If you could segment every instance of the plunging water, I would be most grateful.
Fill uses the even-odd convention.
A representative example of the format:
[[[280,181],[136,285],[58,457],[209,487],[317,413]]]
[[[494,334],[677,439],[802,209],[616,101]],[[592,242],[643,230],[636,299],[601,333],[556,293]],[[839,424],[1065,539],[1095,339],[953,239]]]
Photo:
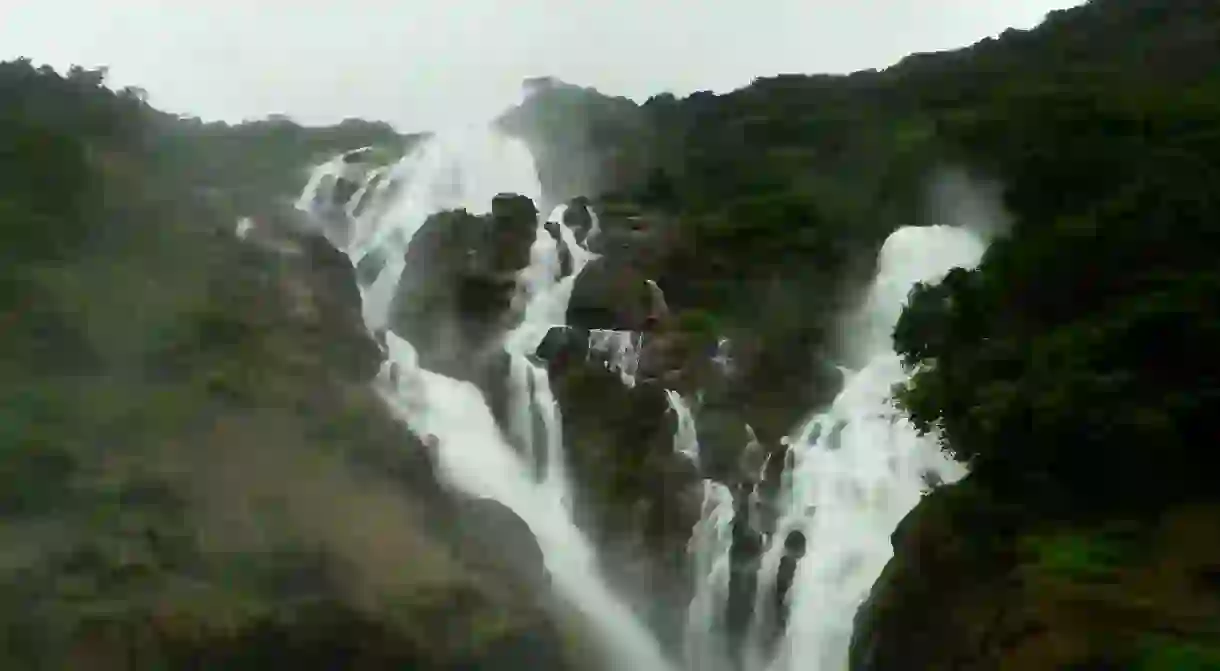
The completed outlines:
[[[730,491],[724,484],[705,479],[701,518],[694,528],[689,546],[695,580],[694,593],[688,612],[685,645],[686,668],[695,671],[729,671],[733,668],[727,662],[731,657],[725,646],[725,605],[728,598],[730,575],[730,554],[734,513],[734,502]]]
[[[562,324],[574,280],[591,256],[561,222],[560,244],[545,229],[540,222],[529,265],[519,277],[525,305],[522,323],[505,337],[504,346],[510,357],[514,407],[511,413],[514,434],[535,453],[532,416],[537,411],[542,419],[545,469],[540,479],[533,463],[509,446],[478,387],[420,368],[413,345],[391,333],[385,337],[390,356],[380,378],[383,396],[391,408],[417,435],[429,434],[438,438],[437,473],[444,482],[470,495],[493,498],[516,512],[535,534],[558,592],[589,620],[611,668],[635,671],[663,670],[670,668],[649,632],[601,580],[592,547],[572,521],[565,502],[568,484],[564,475],[560,416],[545,372],[529,359],[550,326]],[[461,207],[475,213],[486,211],[496,193],[515,192],[539,201],[541,192],[532,158],[523,145],[478,127],[432,138],[390,169],[375,187],[365,181],[365,196],[373,200],[355,219],[333,219],[334,213],[318,212],[323,219],[330,215],[333,226],[349,226],[345,249],[355,264],[369,254],[380,254],[385,263],[370,285],[362,288],[366,324],[372,329],[384,328],[404,265],[405,250],[430,213]],[[319,200],[325,205],[328,176],[333,181],[344,169],[341,157],[317,169],[298,205],[317,213]],[[572,258],[572,273],[560,278],[559,244],[565,245]],[[397,379],[393,382],[389,367],[397,366]]]
[[[899,357],[892,349],[891,333],[911,287],[918,281],[939,281],[951,268],[976,266],[984,250],[984,243],[966,229],[935,226],[899,229],[888,238],[880,252],[878,273],[859,318],[852,321],[859,350],[852,353],[864,364],[856,371],[847,370],[845,386],[828,409],[802,427],[795,439],[784,514],[761,566],[759,586],[760,599],[775,587],[775,569],[784,550],[784,540],[792,530],[804,533],[809,551],[801,560],[787,598],[790,610],[787,629],[768,667],[775,671],[845,671],[854,616],[892,554],[890,536],[900,520],[919,502],[929,472],[948,483],[964,475],[962,467],[943,456],[932,436],[921,437],[892,403],[892,386],[906,379]],[[766,654],[756,648],[753,652],[755,668],[763,668]]]

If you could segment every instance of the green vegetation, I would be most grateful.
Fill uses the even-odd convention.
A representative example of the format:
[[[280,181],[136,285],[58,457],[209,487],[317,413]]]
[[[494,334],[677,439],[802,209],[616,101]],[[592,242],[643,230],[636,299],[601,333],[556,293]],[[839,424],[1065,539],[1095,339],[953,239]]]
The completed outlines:
[[[959,564],[927,566],[929,603],[911,599],[918,616],[954,605],[961,573],[989,600],[1025,598],[1058,618],[1059,588],[1093,590],[1097,611],[1129,617],[1115,659],[1140,646],[1138,669],[1217,668],[1215,646],[1184,636],[1140,637],[1157,617],[1214,606],[1210,592],[1154,585],[1147,608],[1130,581],[1171,574],[1154,563],[1190,553],[1201,533],[1177,533],[1172,553],[1146,533],[1184,503],[1217,498],[1203,459],[1220,390],[1214,345],[1220,337],[1220,83],[1220,5],[1206,0],[1095,0],[1027,32],[1013,31],[958,52],[913,56],[885,72],[767,78],[727,95],[657,96],[643,105],[547,80],[500,123],[533,144],[551,198],[600,193],[607,217],[658,214],[665,227],[659,276],[679,329],[701,344],[728,335],[743,372],[720,405],[749,407],[761,436],[778,435],[832,391],[840,375],[816,360],[833,358],[833,323],[869,275],[878,245],[897,226],[937,221],[923,206],[928,179],[940,169],[964,167],[1003,183],[1013,228],[992,244],[980,267],[916,289],[895,331],[895,344],[915,376],[897,395],[920,430],[938,430],[946,451],[971,466],[971,477],[922,506],[938,542]],[[283,633],[293,602],[330,594],[334,559],[292,537],[261,554],[209,560],[190,521],[192,497],[173,476],[282,442],[352,458],[423,488],[427,469],[377,449],[402,438],[372,418],[370,400],[350,387],[368,346],[331,328],[342,318],[297,326],[287,284],[304,279],[300,267],[239,246],[230,234],[236,215],[274,213],[276,200],[294,197],[308,165],[338,150],[370,145],[399,154],[422,136],[403,136],[385,124],[351,120],[327,129],[303,128],[284,118],[234,126],[170,117],[148,107],[140,90],[110,91],[101,72],[75,68],[64,75],[22,61],[0,64],[0,377],[0,645],[10,666],[27,667],[86,631],[104,641],[119,635],[98,623],[155,630],[178,642],[208,639],[228,621],[265,623],[248,635],[256,652]],[[627,451],[608,439],[574,458],[605,476],[588,491],[608,501],[621,491],[663,490],[649,442],[664,432],[664,397],[653,394],[589,412],[590,434],[623,436]],[[609,373],[585,371],[565,381],[594,407]],[[1018,598],[986,584],[1019,569],[1033,578]],[[161,623],[162,607],[188,617],[187,625]],[[235,634],[225,655],[250,653]],[[1106,522],[1120,516],[1134,521],[1119,534]],[[1191,556],[1191,571],[1206,565],[1206,548]],[[365,627],[355,615],[335,627]]]
[[[1220,87],[1142,91],[1138,99],[1099,83],[1090,90],[1053,91],[997,100],[1000,107],[957,128],[969,148],[990,159],[1008,183],[1007,203],[1018,219],[1012,233],[992,246],[978,270],[954,272],[940,285],[918,287],[896,331],[897,346],[917,373],[900,395],[918,427],[938,427],[948,450],[970,464],[977,476],[999,486],[1048,485],[1061,499],[1088,506],[1124,503],[1145,507],[1152,501],[1206,494],[1213,488],[1198,466],[1199,437],[1207,434],[1208,411],[1220,398],[1210,344],[1220,333],[1220,316],[1212,297],[1220,288],[1213,250],[1219,249],[1220,193]]]
[[[139,91],[110,91],[101,72],[75,68],[65,75],[19,61],[0,64],[0,343],[0,622],[0,666],[7,668],[435,668],[449,664],[476,669],[479,655],[551,653],[549,628],[529,607],[487,590],[467,567],[449,560],[447,507],[424,459],[363,383],[380,356],[363,330],[351,269],[302,240],[303,257],[281,257],[235,240],[234,216],[296,194],[300,169],[329,152],[367,144],[407,142],[384,125],[353,121],[331,129],[302,129],[283,119],[231,127],[176,120],[147,107]],[[354,609],[350,595],[367,581],[376,587],[377,605]],[[412,552],[387,561],[385,545],[368,546],[360,537],[393,539]],[[438,632],[470,632],[459,649],[443,649]],[[379,575],[377,565],[413,566],[406,577]],[[372,528],[350,533],[356,519],[381,524],[395,532]],[[521,635],[537,641],[522,652]]]
[[[1166,637],[1150,637],[1144,644],[1144,652],[1142,657],[1134,667],[1135,671],[1215,671],[1220,668],[1220,645],[1203,645],[1188,641]]]

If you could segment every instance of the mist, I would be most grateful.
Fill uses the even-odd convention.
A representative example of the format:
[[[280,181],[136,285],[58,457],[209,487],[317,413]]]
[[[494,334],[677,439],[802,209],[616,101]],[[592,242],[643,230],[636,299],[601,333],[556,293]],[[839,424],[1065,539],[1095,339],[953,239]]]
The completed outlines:
[[[109,67],[112,84],[144,87],[156,107],[209,120],[240,121],[284,112],[306,124],[334,123],[346,117],[386,120],[407,131],[444,127],[459,121],[483,121],[517,101],[522,79],[548,74],[638,101],[667,90],[681,96],[699,90],[725,91],[747,85],[753,78],[785,73],[839,73],[887,67],[908,54],[956,48],[1008,29],[1033,27],[1048,11],[1079,4],[1072,0],[1004,0],[965,4],[948,0],[891,0],[854,4],[787,0],[709,5],[688,0],[578,4],[549,0],[504,3],[494,0],[436,3],[327,2],[304,0],[287,5],[230,1],[185,5],[164,0],[140,0],[103,4],[79,0],[37,2],[11,2],[0,12],[0,57],[26,56],[62,69],[72,64]]]

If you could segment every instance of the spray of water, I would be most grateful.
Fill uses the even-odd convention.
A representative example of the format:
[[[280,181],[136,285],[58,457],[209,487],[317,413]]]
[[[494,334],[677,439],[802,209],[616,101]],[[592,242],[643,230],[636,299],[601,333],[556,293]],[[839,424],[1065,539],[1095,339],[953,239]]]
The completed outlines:
[[[610,370],[618,373],[624,385],[630,388],[635,386],[643,340],[643,334],[624,330],[595,330],[590,331],[588,343],[589,358],[597,357]]]
[[[730,491],[724,484],[705,479],[701,518],[694,528],[689,546],[689,553],[692,559],[695,584],[694,594],[689,608],[685,641],[685,656],[686,668],[695,671],[728,671],[732,668],[727,662],[730,656],[725,648],[725,604],[728,598],[730,575],[730,555],[734,514],[734,501]]]
[[[783,552],[783,540],[791,530],[804,532],[809,551],[801,561],[787,599],[790,610],[788,627],[769,667],[773,671],[842,671],[846,669],[853,617],[892,554],[890,536],[899,521],[917,504],[924,488],[924,474],[934,472],[947,482],[962,477],[963,469],[943,456],[932,437],[920,437],[892,403],[892,387],[906,376],[889,338],[910,289],[918,281],[939,281],[953,266],[972,267],[981,259],[985,243],[964,228],[935,226],[899,229],[886,240],[879,257],[879,270],[858,320],[861,368],[847,372],[845,387],[826,411],[805,423],[794,442],[783,516],[762,564],[760,594],[774,588],[774,571]]]
[[[478,387],[421,368],[413,345],[389,332],[386,337],[389,358],[378,381],[388,406],[417,434],[438,438],[437,467],[443,481],[467,494],[495,499],[516,512],[535,534],[558,592],[589,620],[611,668],[664,671],[669,667],[656,642],[628,608],[612,594],[600,576],[592,547],[572,521],[565,503],[566,492],[559,413],[545,373],[528,359],[551,326],[562,323],[575,277],[591,257],[564,226],[561,237],[573,259],[573,273],[560,279],[557,245],[540,223],[529,266],[519,278],[525,305],[522,324],[507,335],[503,344],[511,359],[510,382],[514,388],[513,430],[523,432],[536,408],[545,426],[546,474],[539,481],[531,464],[508,444]],[[331,225],[352,227],[345,249],[355,264],[372,252],[386,260],[375,280],[362,290],[366,325],[371,329],[384,328],[403,268],[405,249],[430,213],[461,207],[473,212],[485,211],[495,194],[512,190],[539,201],[541,192],[532,158],[523,145],[480,128],[468,128],[458,133],[436,135],[398,163],[374,188],[373,201],[353,223],[349,218]],[[329,179],[344,171],[340,158],[316,169],[297,206],[315,213]],[[530,434],[516,436],[534,449],[532,428]]]
[[[697,465],[699,461],[699,446],[695,419],[689,406],[683,397],[676,391],[667,389],[666,394],[669,407],[675,414],[677,422],[674,438],[674,450],[690,459]]]

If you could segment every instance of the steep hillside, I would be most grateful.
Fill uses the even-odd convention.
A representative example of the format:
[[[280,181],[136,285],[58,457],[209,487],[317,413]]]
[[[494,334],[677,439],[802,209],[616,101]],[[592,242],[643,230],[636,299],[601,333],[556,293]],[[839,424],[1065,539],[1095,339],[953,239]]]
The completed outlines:
[[[966,502],[919,513],[936,537],[895,536],[898,556],[873,601],[886,604],[864,636],[881,650],[856,668],[1061,668],[1056,664],[1148,664],[1147,668],[1214,668],[1215,550],[1201,533],[1192,547],[1179,519],[1205,520],[1215,498],[1199,465],[1207,414],[1216,406],[1214,356],[1201,344],[1213,340],[1215,228],[1216,71],[1220,71],[1220,7],[1211,1],[1095,0],[1075,9],[1053,12],[1036,30],[1012,31],[959,51],[911,56],[891,68],[843,76],[789,75],[762,79],[729,94],[659,95],[638,106],[569,85],[540,86],[504,123],[541,149],[544,177],[552,153],[596,176],[606,255],[614,270],[584,276],[569,321],[595,328],[655,329],[654,343],[670,340],[678,321],[654,327],[625,319],[651,278],[664,290],[669,309],[730,338],[737,374],[727,388],[709,387],[681,358],[706,356],[699,347],[661,365],[667,387],[705,390],[700,434],[726,480],[753,477],[735,470],[749,422],[770,452],[804,412],[831,397],[840,378],[828,364],[844,353],[830,325],[853,300],[881,240],[898,225],[926,223],[962,224],[1012,236],[997,244],[978,273],[952,276],[942,288],[924,290],[899,327],[899,343],[921,373],[902,398],[918,424],[945,429],[948,449],[975,468],[960,501],[997,500],[975,522],[955,522]],[[931,609],[952,611],[976,570],[1027,574],[1024,591],[987,593],[988,608],[1058,610],[1067,599],[1078,616],[1115,625],[1069,631],[1047,618],[1014,625],[1064,631],[1059,640],[1040,642],[1008,659],[1002,632],[955,642],[956,622],[979,619],[964,591],[961,615],[921,626],[934,644],[901,634]],[[1110,524],[1138,514],[1130,533],[1160,541],[1142,558],[1104,555],[1121,587],[1099,596],[1039,563],[1046,553],[1103,553]],[[925,545],[945,535],[987,536],[983,554],[941,554]],[[1137,590],[1131,586],[1180,556],[1188,577]],[[946,577],[922,600],[890,597],[943,570]],[[599,407],[619,391],[591,393],[586,382],[575,406]],[[553,136],[532,130],[544,118],[557,129]],[[570,186],[546,184],[565,196]]]
[[[195,182],[172,177],[189,156],[178,146],[167,164],[147,108],[134,93],[104,89],[101,74],[76,68],[65,77],[20,61],[0,66],[0,222],[3,228],[0,434],[0,655],[6,668],[401,668],[498,668],[504,663],[564,669],[567,644],[526,575],[545,571],[523,523],[493,503],[456,500],[438,486],[423,448],[385,410],[369,383],[383,356],[362,325],[354,271],[347,259],[319,237],[298,233],[279,251],[248,245],[233,237],[231,211],[199,195]],[[530,565],[506,563],[504,533]],[[296,146],[279,160],[296,162],[306,150]],[[263,150],[257,139],[231,152]]]

